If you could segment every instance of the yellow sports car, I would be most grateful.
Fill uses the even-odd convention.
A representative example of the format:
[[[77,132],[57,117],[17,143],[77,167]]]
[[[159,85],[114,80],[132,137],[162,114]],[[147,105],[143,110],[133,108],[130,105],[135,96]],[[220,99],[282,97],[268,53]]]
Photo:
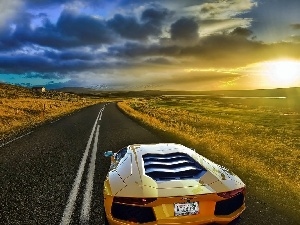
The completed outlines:
[[[236,221],[245,209],[245,185],[240,178],[225,168],[196,153],[194,150],[179,144],[167,143],[161,143],[159,144],[136,144],[127,146],[116,153],[110,151],[105,152],[105,156],[111,157],[111,165],[105,181],[103,191],[105,212],[104,217],[107,224],[114,225],[137,224],[151,225],[158,224],[194,224],[207,224],[212,223],[223,224],[227,224],[232,221]]]

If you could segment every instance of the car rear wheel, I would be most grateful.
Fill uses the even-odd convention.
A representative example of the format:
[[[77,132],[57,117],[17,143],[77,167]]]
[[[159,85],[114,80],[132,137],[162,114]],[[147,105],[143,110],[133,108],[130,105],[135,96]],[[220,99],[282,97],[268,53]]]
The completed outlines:
[[[238,217],[229,223],[228,225],[238,225],[241,219],[240,216]]]
[[[105,211],[105,208],[103,211],[103,216],[102,217],[104,221],[104,225],[109,225]]]
[[[222,225],[220,224],[225,225],[223,224],[230,225],[238,225],[241,219],[240,216],[238,217],[232,221],[228,223],[211,223],[207,225]]]

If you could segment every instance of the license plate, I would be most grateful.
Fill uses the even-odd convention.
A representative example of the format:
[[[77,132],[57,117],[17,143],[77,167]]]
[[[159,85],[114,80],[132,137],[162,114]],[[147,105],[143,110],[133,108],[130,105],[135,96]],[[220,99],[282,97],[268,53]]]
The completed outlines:
[[[174,212],[175,216],[182,216],[191,215],[195,215],[199,213],[199,203],[197,202],[189,202],[187,203],[175,203],[174,206]]]

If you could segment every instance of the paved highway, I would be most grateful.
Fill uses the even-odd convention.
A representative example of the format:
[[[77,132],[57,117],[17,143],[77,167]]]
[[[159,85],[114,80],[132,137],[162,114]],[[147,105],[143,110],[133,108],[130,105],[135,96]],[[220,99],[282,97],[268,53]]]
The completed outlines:
[[[103,154],[106,151],[111,150],[116,151],[127,145],[135,143],[154,143],[167,141],[142,127],[127,117],[118,110],[115,103],[101,104],[84,109],[55,122],[44,125],[23,136],[0,147],[0,224],[23,225],[46,224],[44,225],[59,224],[63,225],[72,224],[86,224],[97,225],[103,225],[102,214],[103,210],[102,187],[110,162]],[[247,209],[243,215],[240,224],[244,225],[255,224],[279,224],[295,224],[295,221],[290,221],[288,217],[270,207],[248,192]]]

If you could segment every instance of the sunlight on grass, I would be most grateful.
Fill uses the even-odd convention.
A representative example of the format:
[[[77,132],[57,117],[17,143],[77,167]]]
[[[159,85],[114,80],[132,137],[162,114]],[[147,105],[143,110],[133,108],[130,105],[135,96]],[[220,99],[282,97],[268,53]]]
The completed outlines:
[[[99,100],[84,100],[76,101],[52,99],[35,98],[25,97],[17,98],[0,98],[0,140],[4,138],[12,135],[16,133],[25,128],[33,127],[48,120],[52,120],[59,117],[70,113],[76,110],[95,104],[99,102]]]

